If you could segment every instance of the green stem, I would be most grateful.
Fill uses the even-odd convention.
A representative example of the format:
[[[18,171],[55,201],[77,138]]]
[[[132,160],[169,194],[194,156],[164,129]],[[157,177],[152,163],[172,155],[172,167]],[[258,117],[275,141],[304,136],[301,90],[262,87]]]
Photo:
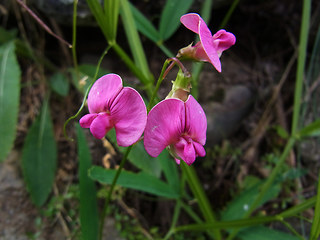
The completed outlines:
[[[167,59],[164,64],[161,71],[160,75],[157,81],[157,83],[153,92],[150,98],[149,103],[147,107],[147,111],[149,112],[153,106],[154,99],[157,97],[158,90],[164,78],[164,74],[170,61]]]
[[[79,76],[78,69],[78,65],[76,51],[76,41],[77,19],[77,8],[78,0],[75,0],[73,6],[73,18],[72,39],[72,52],[74,67],[76,71],[77,77],[77,79],[79,79],[78,74]]]
[[[295,216],[300,213],[314,206],[316,202],[316,197],[312,197],[304,202],[285,211],[275,216],[257,217],[228,221],[220,221],[213,224],[211,223],[204,223],[185,225],[174,228],[174,232],[185,231],[205,231],[215,229],[241,228],[259,225],[268,223],[276,221],[283,221],[283,219]]]
[[[225,26],[229,20],[231,16],[234,11],[240,0],[234,0],[232,4],[224,18],[219,28],[220,28],[220,29],[225,27]]]
[[[293,228],[290,224],[283,220],[281,220],[279,221],[289,229],[287,230],[289,230],[297,237],[302,240],[304,240],[304,238]]]
[[[303,85],[303,81],[305,66],[306,54],[307,50],[307,46],[309,27],[311,8],[311,0],[304,0],[303,3],[302,21],[301,25],[299,50],[297,70],[296,76],[296,80],[294,98],[294,103],[293,116],[291,133],[293,137],[297,133],[298,121],[299,123],[300,110],[302,95]]]
[[[175,206],[174,212],[171,223],[171,226],[168,232],[164,238],[162,239],[165,240],[169,239],[169,238],[174,232],[173,230],[176,224],[180,213],[181,207],[181,199],[178,199]]]
[[[141,71],[139,68],[137,68],[133,61],[130,58],[124,51],[117,43],[112,43],[112,47],[118,55],[124,62],[127,66],[132,72],[141,82],[144,86],[149,97],[153,96],[152,95],[152,88],[153,86],[152,81],[151,81],[147,78],[145,76]]]
[[[210,224],[216,224],[216,220],[212,209],[208,199],[205,194],[205,193],[193,167],[192,166],[188,166],[184,161],[181,161],[181,166],[182,170],[186,176],[187,181],[193,194],[197,200],[201,211],[206,221]],[[214,229],[212,231],[214,235],[215,239],[222,239],[221,234],[219,229]]]
[[[103,229],[106,216],[108,209],[108,208],[114,188],[122,170],[125,163],[131,150],[133,146],[134,145],[132,145],[128,147],[121,161],[119,168],[118,168],[115,176],[108,192],[108,194],[105,201],[104,207],[102,211],[100,223],[99,232],[99,239],[101,240],[103,235]]]

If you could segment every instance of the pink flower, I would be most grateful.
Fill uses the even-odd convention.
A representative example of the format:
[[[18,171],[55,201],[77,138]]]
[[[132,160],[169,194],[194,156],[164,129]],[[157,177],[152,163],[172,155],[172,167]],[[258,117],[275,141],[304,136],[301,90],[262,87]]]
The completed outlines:
[[[180,54],[190,57],[199,61],[206,61],[211,63],[217,70],[217,71],[221,72],[221,68],[220,57],[223,51],[229,48],[235,44],[236,39],[234,35],[224,30],[220,30],[212,36],[212,34],[208,27],[202,18],[198,14],[194,13],[184,14],[180,19],[181,23],[186,27],[197,34],[199,34],[200,42],[196,43],[195,46],[190,46],[185,48],[181,50]]]
[[[129,146],[138,141],[144,130],[146,124],[147,114],[146,108],[143,100],[137,91],[129,87],[123,87],[121,76],[114,74],[106,74],[95,82],[90,91],[88,97],[88,105],[89,113],[81,118],[79,122],[82,128],[89,128],[94,137],[100,139],[104,137],[109,130],[115,127],[117,141],[119,146]]]
[[[205,114],[199,103],[190,95],[189,96],[186,102],[175,98],[166,99],[157,104],[149,113],[148,116],[147,123],[144,135],[144,145],[146,150],[152,157],[156,157],[168,146],[170,153],[174,156],[177,163],[179,164],[181,160],[185,161],[188,165],[192,164],[197,156],[205,157],[205,150],[203,146],[206,141],[206,136],[207,122]]]

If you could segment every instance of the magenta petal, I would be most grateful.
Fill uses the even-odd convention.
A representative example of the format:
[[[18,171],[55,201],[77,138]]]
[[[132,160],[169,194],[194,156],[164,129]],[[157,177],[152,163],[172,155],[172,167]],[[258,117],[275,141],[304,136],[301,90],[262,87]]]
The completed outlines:
[[[196,153],[197,156],[204,157],[206,154],[204,147],[200,144],[196,142],[193,142],[193,143]]]
[[[192,139],[191,141],[187,141],[183,138],[180,138],[179,142],[177,142],[174,146],[175,154],[185,162],[189,165],[190,165],[194,162],[196,158],[196,153],[193,144]]]
[[[89,128],[92,122],[98,115],[97,113],[92,113],[94,114],[87,114],[82,117],[79,121],[80,126],[83,128]]]
[[[189,97],[185,104],[186,106],[186,124],[185,128],[188,135],[192,140],[197,142],[204,146],[206,139],[207,121],[206,116],[202,108],[198,102],[196,101],[192,95],[189,95]]]
[[[199,21],[203,21],[201,17],[198,14],[194,13],[184,14],[180,19],[180,22],[187,28],[196,33],[199,34]]]
[[[113,126],[111,122],[110,121],[110,115],[109,117],[106,113],[104,114],[99,114],[92,122],[90,128],[91,133],[92,133],[95,138],[99,139],[103,138],[106,134]]]
[[[216,49],[218,53],[218,55],[221,55],[223,51],[227,50],[229,48],[233,45],[235,44],[236,40],[235,36],[233,34],[222,29],[223,30],[219,30],[218,32],[213,35],[213,41]]]
[[[120,76],[116,74],[107,74],[100,78],[95,82],[90,90],[88,97],[88,108],[90,113],[94,113],[105,112],[110,105],[114,99],[118,94],[122,88],[122,80]]]
[[[219,56],[213,42],[212,35],[205,22],[200,22],[199,34],[200,40],[204,50],[206,53],[212,64],[217,70],[217,71],[221,72],[221,65],[220,61]]]
[[[157,157],[162,151],[165,148],[169,145],[174,143],[178,141],[180,136],[184,130],[185,126],[185,111],[184,102],[178,99],[166,99],[157,104],[153,109],[149,112],[145,131],[144,136],[144,145],[147,152],[153,157]]]
[[[124,87],[121,91],[112,104],[110,110],[111,117],[115,124],[116,135],[118,144],[120,146],[129,146],[133,144],[138,141],[144,131],[147,119],[147,114],[146,107],[142,98],[139,93],[135,90],[128,87]]]

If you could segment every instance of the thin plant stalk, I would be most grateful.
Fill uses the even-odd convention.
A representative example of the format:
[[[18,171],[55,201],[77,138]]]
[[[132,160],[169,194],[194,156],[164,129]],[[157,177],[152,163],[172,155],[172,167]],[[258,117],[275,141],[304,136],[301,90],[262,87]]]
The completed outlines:
[[[73,19],[72,36],[72,50],[73,62],[75,70],[77,75],[77,79],[79,78],[77,57],[76,52],[76,40],[77,34],[76,36],[77,30],[77,8],[78,0],[74,0],[73,9]]]
[[[182,161],[181,166],[182,170],[186,177],[188,183],[193,194],[197,200],[201,211],[207,223],[213,224],[213,225],[217,222],[209,201],[197,176],[195,171],[192,166],[187,166],[187,164]],[[219,229],[213,229],[212,231],[215,238],[216,239],[222,239],[221,233]]]
[[[115,177],[114,177],[106,198],[103,209],[101,214],[99,230],[99,239],[102,240],[103,234],[104,225],[106,216],[111,198],[114,188],[122,170],[124,165],[133,146],[134,145],[132,145],[128,147],[122,159],[119,167],[117,170]]]
[[[262,199],[271,186],[275,179],[278,175],[289,153],[295,144],[299,119],[302,92],[303,88],[303,81],[305,65],[307,45],[310,18],[311,10],[311,0],[304,0],[303,4],[302,21],[300,33],[300,40],[298,60],[294,98],[293,112],[292,123],[291,136],[288,141],[282,154],[279,161],[277,162],[276,167],[272,170],[271,174],[263,186],[259,194],[253,203],[245,216],[245,218],[251,215],[260,203]],[[232,239],[236,235],[239,229],[231,233],[228,239]]]
[[[83,100],[81,105],[79,109],[76,114],[68,118],[65,122],[63,128],[63,130],[65,138],[71,141],[75,140],[71,138],[67,135],[66,128],[66,127],[70,121],[78,117],[85,105],[86,100],[89,92],[96,79],[97,76],[103,59],[108,52],[111,47],[110,44],[105,50],[101,56],[98,62],[95,74],[93,78],[93,80],[89,87],[87,89],[83,98]]]
[[[268,223],[278,221],[282,222],[286,218],[294,217],[306,210],[314,206],[316,202],[316,196],[311,198],[310,198],[302,203],[287,210],[286,210],[279,214],[274,216],[254,217],[247,218],[238,220],[224,221],[219,221],[213,224],[211,223],[202,223],[194,224],[179,226],[174,229],[174,232],[185,231],[205,231],[215,229],[221,229],[240,228],[254,226]],[[181,206],[184,207],[184,205]]]

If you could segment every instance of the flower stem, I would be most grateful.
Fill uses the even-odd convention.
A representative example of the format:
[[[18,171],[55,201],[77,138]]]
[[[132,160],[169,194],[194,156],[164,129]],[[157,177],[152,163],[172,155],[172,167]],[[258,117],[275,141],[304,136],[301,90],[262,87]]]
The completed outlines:
[[[149,103],[147,107],[147,111],[149,112],[153,106],[153,102],[156,97],[160,86],[162,82],[165,77],[165,73],[167,69],[167,67],[170,62],[171,61],[167,59],[164,63],[164,64],[161,71],[160,75],[157,81],[156,86],[150,98]],[[171,64],[168,68],[172,65],[173,64]]]
[[[127,66],[132,72],[141,82],[144,86],[149,97],[151,98],[153,85],[151,80],[147,78],[146,77],[125,52],[116,42],[112,43],[112,47],[114,50],[118,55],[125,63]]]
[[[128,147],[125,153],[122,158],[119,168],[118,168],[115,176],[108,192],[108,194],[105,201],[104,207],[102,211],[100,222],[99,233],[99,239],[101,240],[103,235],[103,230],[104,224],[108,209],[112,194],[113,191],[117,181],[119,177],[125,163],[131,150],[133,146],[134,145],[132,145]]]
[[[181,161],[181,167],[186,177],[188,183],[193,194],[197,200],[201,211],[207,223],[215,225],[216,220],[215,216],[208,199],[202,187],[194,169],[192,166],[188,166],[184,161]],[[212,230],[215,239],[221,239],[221,233],[219,229]]]

